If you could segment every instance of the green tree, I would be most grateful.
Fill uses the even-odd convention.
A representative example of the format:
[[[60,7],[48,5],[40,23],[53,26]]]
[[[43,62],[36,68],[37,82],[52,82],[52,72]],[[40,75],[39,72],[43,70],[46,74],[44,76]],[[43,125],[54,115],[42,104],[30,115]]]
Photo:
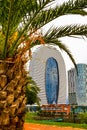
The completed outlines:
[[[3,130],[22,130],[24,121],[23,120],[25,113],[24,111],[26,102],[25,93],[25,89],[27,74],[24,68],[24,65],[27,61],[29,57],[27,58],[25,53],[29,50],[29,56],[31,56],[31,48],[36,45],[40,44],[44,44],[46,43],[50,45],[50,43],[52,43],[58,45],[60,49],[64,50],[67,53],[74,64],[76,66],[75,61],[72,55],[69,50],[59,39],[61,37],[67,36],[82,35],[87,35],[87,25],[69,25],[63,26],[49,30],[44,36],[38,33],[38,30],[51,21],[63,15],[72,14],[74,14],[87,15],[87,13],[84,9],[87,5],[87,0],[72,0],[62,4],[63,5],[58,5],[54,8],[50,8],[50,4],[55,1],[53,0],[0,0],[0,129]]]
[[[39,99],[38,94],[40,91],[39,87],[37,85],[34,80],[33,81],[31,77],[28,77],[27,80],[26,90],[26,94],[27,102],[26,103],[31,105],[35,103],[37,103],[39,106],[40,97]]]

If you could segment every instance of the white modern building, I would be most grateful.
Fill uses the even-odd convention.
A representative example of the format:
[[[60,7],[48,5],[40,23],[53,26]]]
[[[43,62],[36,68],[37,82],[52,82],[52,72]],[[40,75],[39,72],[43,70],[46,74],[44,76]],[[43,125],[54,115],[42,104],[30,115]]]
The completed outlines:
[[[37,47],[37,50],[36,48],[32,55],[32,58],[30,62],[29,69],[29,73],[30,75],[40,88],[40,91],[39,96],[41,100],[41,103],[39,104],[66,104],[67,87],[66,76],[66,70],[64,61],[62,56],[58,49],[57,50],[56,46],[40,45],[42,46]]]
[[[69,103],[72,104],[76,104],[80,106],[85,105],[83,106],[87,106],[87,65],[85,64],[77,64],[78,74],[78,76],[75,69],[76,68],[72,68],[72,69],[68,71],[68,89]]]

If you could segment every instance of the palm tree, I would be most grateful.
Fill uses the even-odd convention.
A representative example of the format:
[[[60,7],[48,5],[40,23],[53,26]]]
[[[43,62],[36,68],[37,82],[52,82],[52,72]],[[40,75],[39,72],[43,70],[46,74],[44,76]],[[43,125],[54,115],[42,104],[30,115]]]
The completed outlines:
[[[54,0],[0,0],[0,129],[3,130],[21,130],[23,129],[25,110],[26,99],[25,96],[25,90],[27,74],[24,68],[24,64],[25,64],[29,57],[27,58],[25,53],[29,50],[29,56],[31,56],[31,47],[36,46],[34,45],[49,43],[47,44],[53,43],[59,46],[59,48],[63,50],[67,53],[74,64],[75,66],[75,61],[73,57],[67,47],[59,41],[59,38],[65,36],[82,35],[82,36],[87,34],[87,25],[73,25],[56,28],[54,28],[50,30],[43,36],[38,33],[38,30],[51,21],[63,15],[72,14],[76,14],[87,15],[87,12],[82,9],[86,8],[87,4],[87,0],[72,0],[62,4],[63,5],[58,5],[54,8],[50,8],[50,6]]]
[[[25,94],[27,99],[26,103],[31,105],[35,103],[37,103],[37,105],[41,105],[39,104],[40,98],[39,99],[38,94],[40,90],[36,83],[31,77],[27,77],[26,81],[27,79],[26,92]]]

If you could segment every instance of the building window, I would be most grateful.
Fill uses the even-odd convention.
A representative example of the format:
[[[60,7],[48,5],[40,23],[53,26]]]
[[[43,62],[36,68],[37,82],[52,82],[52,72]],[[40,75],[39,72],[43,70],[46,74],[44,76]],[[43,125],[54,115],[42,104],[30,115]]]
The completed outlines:
[[[58,99],[59,87],[59,75],[58,64],[56,60],[52,57],[48,58],[48,59],[46,63],[46,68],[45,77],[46,91],[46,95],[48,104],[57,104]]]

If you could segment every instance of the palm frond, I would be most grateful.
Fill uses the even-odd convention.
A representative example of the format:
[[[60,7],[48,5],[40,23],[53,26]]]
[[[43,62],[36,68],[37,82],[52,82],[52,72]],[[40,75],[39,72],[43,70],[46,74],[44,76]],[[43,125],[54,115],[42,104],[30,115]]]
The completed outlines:
[[[3,53],[3,57],[6,58],[7,49],[8,39],[10,28],[11,19],[11,15],[12,9],[13,1],[11,1],[10,4],[8,16],[7,24],[6,37],[4,47]]]
[[[41,10],[41,11],[35,18],[31,24],[33,28],[40,28],[54,19],[55,19],[60,16],[62,15],[71,14],[76,14],[87,15],[87,12],[85,10],[81,10],[85,8],[87,4],[87,0],[77,0],[74,2],[71,0],[72,1],[65,2],[61,5],[57,5],[56,8],[50,8],[46,10]]]
[[[51,44],[57,45],[61,51],[62,50],[66,52],[66,53],[69,57],[74,65],[77,71],[77,68],[75,60],[73,57],[73,56],[67,46],[62,43],[62,42],[55,38],[56,39],[49,39],[49,37],[45,37],[45,39],[44,37],[45,41],[48,45]]]
[[[60,38],[66,36],[80,35],[86,36],[87,34],[87,25],[81,25],[75,24],[77,25],[70,25],[62,26],[55,28],[52,29],[52,28],[49,29],[44,36],[50,37],[48,38],[50,39],[51,38],[55,39],[53,38]]]
[[[12,51],[11,49],[10,53],[14,53],[15,48],[19,46],[17,44],[22,35],[25,34],[25,31],[27,35],[27,32],[30,32],[28,31],[33,29],[31,28],[32,26],[31,27],[32,22],[44,7],[50,2],[52,1],[50,0],[41,0],[43,1],[40,0],[36,2],[34,1],[36,0],[33,0],[32,4],[30,5],[32,5],[30,9],[29,8],[29,12],[27,12],[24,18],[24,21],[21,22],[24,24],[24,28],[22,25],[22,30],[20,32],[18,37],[12,46]],[[32,34],[34,32],[33,30]],[[27,19],[27,23],[26,21]]]
[[[33,0],[29,6],[29,8],[28,6],[29,10],[24,17],[23,16],[22,22],[24,26],[24,28],[22,25],[22,30],[17,39],[13,45],[13,47],[14,49],[16,44],[20,38],[24,33],[24,32],[33,28],[34,31],[37,27],[38,30],[40,28],[52,20],[60,16],[61,15],[63,15],[67,13],[71,13],[69,12],[72,11],[76,9],[77,9],[78,5],[80,6],[78,7],[85,7],[86,2],[83,2],[82,0],[82,4],[77,3],[79,4],[77,5],[71,1],[66,3],[61,4],[63,5],[58,6],[54,9],[50,8],[49,10],[44,10],[44,9],[46,6],[47,5],[51,2],[51,0],[41,1],[42,0],[37,1]],[[83,11],[79,11],[81,12],[77,11],[82,14]],[[87,13],[87,12],[85,13],[86,15]]]
[[[87,12],[83,10],[87,5],[87,0],[70,0],[67,2],[65,2],[61,5],[57,5],[56,7],[52,8],[50,8],[50,5],[54,0],[15,0],[0,0],[0,24],[2,28],[2,33],[4,36],[4,43],[6,43],[2,46],[4,46],[2,50],[0,48],[0,53],[2,56],[2,51],[3,49],[4,59],[6,56],[9,57],[13,56],[18,53],[17,52],[18,47],[22,41],[21,42],[21,37],[23,36],[25,37],[24,41],[36,31],[54,19],[62,15],[71,14],[69,13],[75,14],[77,13],[83,15],[87,15]],[[54,36],[54,39],[58,37],[62,37],[67,35],[71,36],[72,35],[87,35],[86,28],[85,26],[78,26],[81,27],[80,29],[74,26],[72,28],[72,26],[68,28],[68,26],[66,27],[62,27],[55,29],[52,29],[54,30],[50,32],[48,36],[53,38]],[[16,32],[18,33],[14,41],[14,38],[11,43],[10,40]],[[39,40],[37,40],[37,43],[35,42],[37,45],[38,43],[39,45]],[[35,44],[30,44],[32,45],[30,46],[34,46]],[[56,33],[55,31],[56,30]]]

